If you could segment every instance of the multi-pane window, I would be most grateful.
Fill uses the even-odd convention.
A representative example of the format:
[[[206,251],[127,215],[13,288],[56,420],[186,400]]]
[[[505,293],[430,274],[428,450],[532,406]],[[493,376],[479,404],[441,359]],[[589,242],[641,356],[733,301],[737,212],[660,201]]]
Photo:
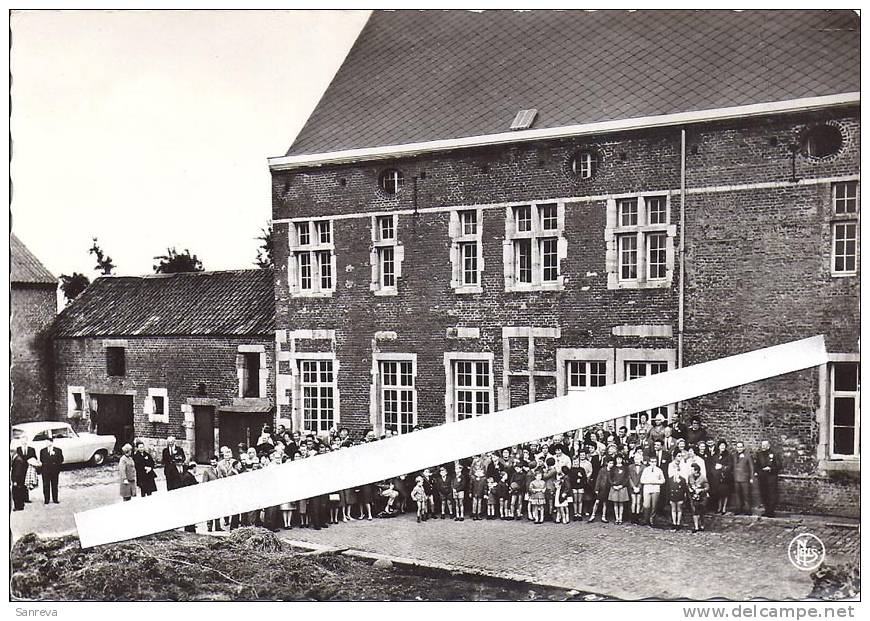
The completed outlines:
[[[668,362],[652,361],[632,362],[625,362],[625,380],[631,380],[668,371]],[[653,420],[658,414],[662,414],[669,421],[669,410],[668,406],[662,406],[647,411],[650,420]],[[639,421],[640,412],[629,415],[629,430],[635,429]]]
[[[459,244],[462,266],[462,285],[478,285],[478,259],[477,255],[478,245],[476,242],[463,242]]]
[[[664,195],[621,197],[608,202],[608,225],[606,231],[607,247],[608,289],[628,288],[665,287],[670,285],[673,272],[673,247],[676,227],[670,224],[670,209],[668,196]]]
[[[832,236],[833,240],[833,272],[838,274],[855,273],[857,264],[857,223],[853,222],[835,222],[833,226]]]
[[[479,293],[481,289],[481,282],[483,266],[482,247],[482,212],[476,209],[467,209],[452,212],[450,226],[452,275],[451,286],[458,293]]]
[[[311,220],[294,223],[293,230],[290,241],[291,252],[289,281],[292,295],[321,295],[334,291],[334,253],[331,220]]]
[[[530,239],[522,239],[514,241],[515,270],[516,282],[532,284],[532,244]]]
[[[667,266],[667,256],[666,249],[667,237],[666,233],[649,233],[646,235],[647,247],[647,280],[663,279],[666,278]]]
[[[453,364],[454,407],[455,420],[461,420],[490,413],[492,409],[491,398],[490,362],[485,360],[456,360]]]
[[[617,201],[620,226],[636,226],[638,223],[638,198],[632,198],[630,199],[621,199]]]
[[[539,210],[541,221],[541,226],[542,230],[549,231],[558,229],[558,223],[557,208],[555,204],[539,205]]]
[[[653,196],[646,199],[647,220],[649,224],[668,224],[667,203],[665,197],[659,196]]]
[[[402,186],[404,177],[401,171],[394,169],[389,169],[382,172],[379,176],[379,188],[385,193],[389,195],[394,195],[398,193]]]
[[[400,247],[397,241],[397,229],[396,216],[392,214],[388,215],[374,216],[372,224],[372,280],[371,289],[377,294],[395,294],[399,275],[400,257]]]
[[[618,236],[619,252],[620,279],[625,280],[637,279],[637,236],[632,234]]]
[[[832,211],[831,231],[832,243],[831,270],[834,275],[852,275],[857,274],[859,230],[858,224],[859,208],[858,185],[856,181],[833,183],[831,187]]]
[[[606,363],[603,361],[590,361],[570,360],[566,362],[567,388],[568,391],[581,391],[590,388],[602,386],[606,385]]]
[[[531,205],[525,205],[523,206],[519,206],[514,208],[516,227],[516,232],[529,232],[532,230],[531,209]]]
[[[542,262],[542,267],[543,271],[542,278],[542,282],[553,282],[557,280],[558,274],[558,247],[557,238],[544,238],[539,241],[540,245],[540,254]]]
[[[836,362],[830,364],[831,379],[830,410],[830,433],[831,437],[830,450],[832,457],[849,458],[857,458],[860,453],[860,364],[856,362]]]
[[[561,206],[557,202],[532,205],[522,205],[509,208],[506,223],[505,260],[505,282],[507,290],[526,290],[537,287],[561,287],[559,248],[563,225],[560,215]]]
[[[126,370],[125,347],[106,347],[106,363],[107,375],[111,377],[118,377],[126,375]]]
[[[335,377],[333,367],[333,361],[328,359],[299,360],[302,420],[304,430],[314,432],[327,431],[337,423],[335,412]]]
[[[570,161],[571,172],[581,179],[586,179],[595,176],[598,168],[598,154],[594,151],[580,151],[573,156]]]
[[[385,428],[402,434],[410,432],[416,424],[415,375],[413,361],[409,360],[380,361],[381,385],[381,402],[382,414]]]

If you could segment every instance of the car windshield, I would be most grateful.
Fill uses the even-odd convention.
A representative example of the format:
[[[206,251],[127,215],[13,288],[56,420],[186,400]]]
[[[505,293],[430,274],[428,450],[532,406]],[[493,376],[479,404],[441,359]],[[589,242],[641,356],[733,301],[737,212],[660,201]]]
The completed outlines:
[[[54,439],[67,438],[71,438],[76,437],[77,434],[71,428],[67,427],[63,427],[61,428],[54,428],[51,430],[51,434]]]

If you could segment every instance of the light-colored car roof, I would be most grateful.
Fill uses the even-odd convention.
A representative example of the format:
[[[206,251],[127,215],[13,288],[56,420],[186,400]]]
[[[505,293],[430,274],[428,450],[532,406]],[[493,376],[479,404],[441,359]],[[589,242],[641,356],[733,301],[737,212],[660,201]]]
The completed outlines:
[[[13,429],[19,429],[23,431],[36,431],[63,426],[64,427],[69,426],[68,423],[61,421],[33,421],[11,425]]]

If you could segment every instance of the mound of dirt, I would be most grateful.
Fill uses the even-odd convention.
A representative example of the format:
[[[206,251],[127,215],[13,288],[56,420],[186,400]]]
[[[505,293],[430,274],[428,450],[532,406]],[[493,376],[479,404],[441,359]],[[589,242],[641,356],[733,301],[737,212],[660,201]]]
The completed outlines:
[[[225,538],[172,531],[134,540],[82,550],[76,536],[44,539],[30,533],[18,540],[11,551],[11,597],[18,600],[121,601],[334,600],[341,601],[462,600],[528,600],[528,585],[477,577],[461,576],[395,567],[389,570],[376,570],[367,562],[338,554],[304,555],[284,545],[268,530],[242,527]],[[535,599],[566,600],[565,591],[538,588]]]

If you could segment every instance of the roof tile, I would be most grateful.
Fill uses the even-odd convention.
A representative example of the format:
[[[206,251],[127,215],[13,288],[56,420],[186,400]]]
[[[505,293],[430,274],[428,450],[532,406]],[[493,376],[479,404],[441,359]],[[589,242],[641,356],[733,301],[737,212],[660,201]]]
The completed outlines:
[[[684,112],[859,91],[860,29],[858,16],[852,11],[799,10],[785,11],[670,10],[666,11],[427,11],[375,11],[287,155],[305,154],[503,133],[520,108],[539,108],[534,128],[550,128],[576,124]]]
[[[228,271],[196,272],[138,277],[100,277],[56,317],[53,332],[55,337],[162,336],[240,336],[273,335],[275,322],[274,275],[270,269]]]

